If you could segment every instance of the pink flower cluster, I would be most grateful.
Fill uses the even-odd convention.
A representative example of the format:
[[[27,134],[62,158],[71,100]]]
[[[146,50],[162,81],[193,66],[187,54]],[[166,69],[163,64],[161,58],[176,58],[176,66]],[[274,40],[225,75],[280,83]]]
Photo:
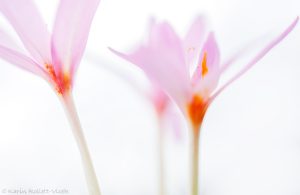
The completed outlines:
[[[200,130],[206,111],[214,99],[227,87],[250,69],[293,30],[298,21],[298,17],[281,33],[265,46],[238,72],[233,77],[223,84],[219,83],[221,76],[238,56],[236,53],[228,62],[221,62],[219,46],[215,38],[215,33],[205,25],[205,18],[198,16],[185,36],[181,37],[177,34],[169,23],[152,21],[147,40],[139,45],[136,50],[128,54],[123,53],[110,48],[113,53],[135,65],[143,71],[152,84],[151,93],[148,94],[159,118],[168,116],[167,109],[171,103],[177,106],[185,118],[192,132],[192,156],[191,195],[198,195],[198,154]],[[33,73],[45,79],[52,87],[58,95],[64,105],[73,133],[81,154],[89,195],[100,195],[100,190],[94,168],[72,98],[72,91],[76,71],[84,53],[92,21],[100,0],[60,0],[52,32],[48,31],[47,27],[33,0],[0,0],[0,10],[17,33],[24,47],[18,47],[12,38],[4,32],[0,30],[0,58],[23,69]],[[166,194],[162,188],[161,195]]]

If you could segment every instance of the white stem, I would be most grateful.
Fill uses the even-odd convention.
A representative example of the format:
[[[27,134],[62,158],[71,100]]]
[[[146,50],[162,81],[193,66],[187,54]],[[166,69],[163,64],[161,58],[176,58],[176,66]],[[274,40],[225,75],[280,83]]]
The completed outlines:
[[[164,158],[164,134],[162,120],[160,115],[158,115],[158,127],[159,125],[158,132],[158,157],[159,165],[158,163],[159,175],[159,195],[164,195],[166,194],[165,190],[165,175]]]
[[[72,92],[64,94],[61,98],[62,103],[64,106],[65,112],[67,116],[72,129],[72,131],[79,149],[81,157],[86,180],[89,193],[89,195],[101,195],[97,179],[95,172],[89,152],[79,119],[73,100],[72,93],[70,93]]]

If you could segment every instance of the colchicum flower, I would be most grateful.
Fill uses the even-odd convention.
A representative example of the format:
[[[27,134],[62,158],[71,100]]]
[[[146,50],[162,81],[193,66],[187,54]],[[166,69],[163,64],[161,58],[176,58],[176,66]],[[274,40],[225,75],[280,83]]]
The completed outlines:
[[[191,195],[198,195],[198,163],[199,137],[201,125],[207,109],[213,100],[228,86],[246,72],[272,49],[276,45],[289,34],[298,22],[298,18],[282,33],[268,44],[239,72],[232,78],[223,85],[217,89],[220,77],[230,64],[231,60],[227,63],[221,64],[218,46],[213,32],[209,32],[205,27],[203,17],[198,17],[192,25],[184,39],[179,37],[168,23],[152,23],[147,41],[139,46],[133,53],[127,55],[111,49],[114,53],[141,68],[149,78],[155,82],[157,86],[161,87],[178,106],[186,118],[191,129],[192,139],[192,154]],[[196,67],[193,71],[193,64],[196,60]]]
[[[164,158],[165,138],[165,131],[166,125],[170,125],[173,135],[178,138],[180,134],[181,129],[180,128],[180,120],[176,112],[174,104],[164,91],[157,86],[153,82],[147,92],[143,93],[152,105],[155,110],[156,115],[157,119],[158,129],[158,165],[158,173],[159,177],[158,181],[159,187],[159,195],[166,195],[165,172],[165,162]]]
[[[0,0],[0,10],[17,33],[25,49],[19,48],[7,34],[0,32],[0,57],[5,60],[21,68],[31,72],[45,79],[55,90],[62,102],[72,127],[74,135],[81,153],[81,156],[90,195],[99,195],[100,193],[96,176],[85,140],[72,98],[72,89],[74,81],[74,76],[85,49],[91,24],[100,0],[60,0],[52,33],[50,34],[45,23],[36,6],[32,0]]]
[[[158,133],[158,142],[157,140],[158,148],[158,185],[159,195],[166,195],[165,172],[165,159],[164,155],[165,147],[165,131],[166,125],[169,125],[174,136],[174,137],[178,138],[180,134],[181,129],[180,128],[180,120],[176,112],[174,104],[164,91],[154,84],[156,83],[150,83],[150,87],[146,89],[133,85],[132,86],[138,90],[136,91],[140,91],[143,96],[148,99],[154,110],[157,119]]]
[[[181,121],[177,112],[176,107],[165,92],[153,82],[151,80],[147,86],[138,84],[133,78],[135,76],[130,75],[126,72],[121,70],[121,68],[116,66],[115,67],[108,63],[100,60],[99,61],[97,56],[90,56],[90,61],[96,64],[101,64],[101,67],[110,72],[115,76],[122,79],[124,81],[140,95],[148,101],[153,109],[155,113],[157,119],[158,141],[157,140],[158,148],[158,186],[159,194],[162,195],[166,194],[165,175],[164,149],[165,147],[165,131],[168,127],[172,131],[172,135],[176,138],[180,138],[181,128],[180,130]]]
[[[164,128],[165,128],[164,124],[170,124],[174,135],[178,138],[180,133],[179,120],[178,114],[174,112],[174,104],[164,91],[162,90],[157,86],[153,83],[151,88],[152,88],[149,94],[148,93],[148,97],[154,108],[156,112],[158,123],[158,159],[159,177],[158,181],[159,187],[159,195],[165,195],[166,193],[165,174],[165,162],[164,158],[165,138],[165,132]]]

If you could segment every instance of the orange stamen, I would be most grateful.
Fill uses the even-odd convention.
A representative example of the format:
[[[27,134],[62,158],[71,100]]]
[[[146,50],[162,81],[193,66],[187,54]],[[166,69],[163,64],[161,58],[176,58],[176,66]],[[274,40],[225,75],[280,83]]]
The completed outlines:
[[[207,60],[207,54],[205,51],[204,54],[202,61],[202,74],[201,72],[202,76],[203,77],[208,73]]]
[[[55,90],[56,90],[58,94],[62,95],[70,89],[71,83],[71,79],[69,75],[70,74],[64,73],[66,72],[57,75],[54,69],[52,64],[45,64],[45,67],[50,76],[52,80],[55,84]]]
[[[56,80],[56,76],[53,66],[50,64],[45,64],[45,67],[50,76],[52,80]]]

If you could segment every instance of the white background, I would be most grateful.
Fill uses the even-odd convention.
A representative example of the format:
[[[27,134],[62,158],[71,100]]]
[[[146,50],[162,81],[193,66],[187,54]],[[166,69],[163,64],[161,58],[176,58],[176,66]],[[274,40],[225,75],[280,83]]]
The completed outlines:
[[[300,12],[300,0],[254,0],[250,1],[234,0],[187,0],[183,1],[167,0],[103,0],[100,5],[93,24],[85,57],[79,69],[74,88],[74,96],[89,145],[100,184],[104,195],[152,195],[157,193],[157,143],[157,128],[153,110],[150,103],[137,93],[123,80],[107,70],[111,67],[129,74],[139,81],[145,81],[143,74],[133,66],[110,53],[107,45],[123,51],[128,51],[145,36],[149,16],[171,22],[178,33],[183,34],[196,15],[203,14],[208,16],[216,35],[224,59],[239,48],[258,38],[258,43],[251,49],[254,53],[286,27]],[[293,32],[250,71],[221,94],[211,106],[206,116],[201,136],[200,195],[300,195],[300,76],[300,25]],[[20,70],[1,60],[0,71],[0,188],[16,189],[21,188],[65,188],[73,195],[87,194],[86,188],[78,151],[59,101],[48,85],[38,77]],[[168,193],[174,195],[188,195],[188,130],[183,128],[181,139],[175,139],[168,130],[167,159]],[[57,1],[49,0],[39,0],[37,3],[51,28]],[[1,27],[13,33],[2,16]],[[236,65],[236,71],[251,57],[250,53],[246,58]],[[97,63],[91,63],[90,56],[97,57]]]

